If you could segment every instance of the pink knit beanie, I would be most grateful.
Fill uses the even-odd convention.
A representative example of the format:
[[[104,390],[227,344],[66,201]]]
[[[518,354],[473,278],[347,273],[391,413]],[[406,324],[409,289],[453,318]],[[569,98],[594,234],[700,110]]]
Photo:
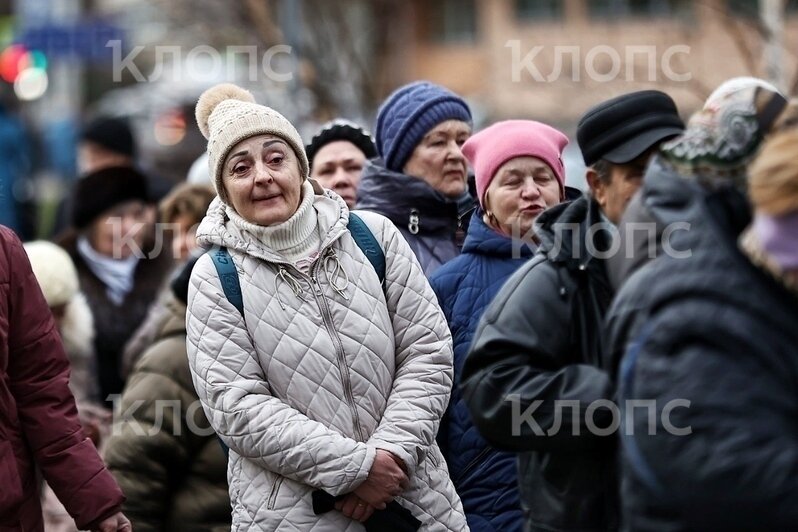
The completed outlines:
[[[463,146],[462,151],[474,170],[479,204],[484,207],[483,202],[484,196],[497,170],[510,159],[523,156],[532,156],[543,160],[552,170],[560,186],[561,199],[564,195],[564,168],[561,155],[564,148],[568,143],[568,138],[561,132],[543,123],[526,120],[510,120],[497,123],[470,137]]]

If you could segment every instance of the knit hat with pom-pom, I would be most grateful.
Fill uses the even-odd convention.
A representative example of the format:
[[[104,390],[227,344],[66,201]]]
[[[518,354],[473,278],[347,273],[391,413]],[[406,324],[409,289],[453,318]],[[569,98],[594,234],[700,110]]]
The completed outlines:
[[[207,151],[209,168],[214,187],[221,200],[230,205],[223,185],[223,172],[224,162],[233,147],[242,141],[251,137],[263,134],[275,135],[285,141],[294,151],[299,161],[301,175],[307,179],[309,172],[309,166],[302,139],[294,126],[280,113],[269,107],[255,103],[253,95],[248,91],[233,84],[221,84],[208,89],[200,96],[196,108],[196,119],[200,130],[208,141]]]

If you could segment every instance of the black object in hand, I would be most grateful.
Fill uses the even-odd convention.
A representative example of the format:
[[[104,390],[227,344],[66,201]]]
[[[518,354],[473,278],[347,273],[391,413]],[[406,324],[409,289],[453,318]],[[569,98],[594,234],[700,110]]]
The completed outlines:
[[[390,501],[384,510],[376,510],[370,518],[363,523],[367,532],[417,532],[422,523],[408,510],[395,501]],[[322,490],[317,490],[312,493],[313,508],[314,514],[319,515],[334,510],[336,501],[343,499],[346,495],[335,497]]]

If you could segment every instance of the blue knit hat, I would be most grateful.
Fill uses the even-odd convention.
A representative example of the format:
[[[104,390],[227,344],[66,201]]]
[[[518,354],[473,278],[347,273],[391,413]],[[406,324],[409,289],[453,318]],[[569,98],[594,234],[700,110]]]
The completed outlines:
[[[390,95],[379,109],[375,130],[377,149],[387,168],[397,172],[401,171],[415,148],[429,131],[442,122],[449,120],[459,120],[470,124],[472,119],[470,109],[464,100],[444,87],[425,81],[418,81],[399,88]]]

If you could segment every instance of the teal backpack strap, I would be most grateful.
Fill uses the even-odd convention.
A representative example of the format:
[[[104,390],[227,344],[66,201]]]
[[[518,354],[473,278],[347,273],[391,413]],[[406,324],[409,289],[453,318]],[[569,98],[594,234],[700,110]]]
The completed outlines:
[[[235,307],[243,317],[244,315],[243,302],[243,298],[237,271],[235,265],[229,252],[226,247],[218,247],[208,251],[212,259],[226,297]],[[217,438],[226,459],[229,457],[229,449],[217,434]]]
[[[244,314],[243,298],[238,275],[235,265],[229,252],[226,247],[218,247],[208,251],[216,268],[220,281],[221,285],[226,297],[230,302],[239,312],[243,318]]]
[[[356,214],[350,212],[349,219],[348,228],[355,242],[372,265],[377,274],[381,284],[385,282],[386,268],[386,264],[384,252],[376,238],[363,220]]]

